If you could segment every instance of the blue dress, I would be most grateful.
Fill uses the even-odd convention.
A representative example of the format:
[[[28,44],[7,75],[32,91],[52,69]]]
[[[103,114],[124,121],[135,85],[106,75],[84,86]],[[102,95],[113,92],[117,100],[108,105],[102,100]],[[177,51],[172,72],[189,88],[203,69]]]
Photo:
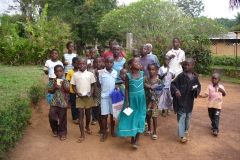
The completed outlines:
[[[128,116],[122,111],[126,108],[124,107],[123,108],[118,117],[119,121],[117,129],[117,135],[121,137],[132,136],[136,136],[137,133],[143,133],[145,129],[146,106],[146,99],[144,89],[144,74],[141,70],[140,73],[141,78],[132,79],[130,73],[126,73],[129,79],[129,107],[134,111]],[[124,106],[126,105],[126,99],[124,102]]]

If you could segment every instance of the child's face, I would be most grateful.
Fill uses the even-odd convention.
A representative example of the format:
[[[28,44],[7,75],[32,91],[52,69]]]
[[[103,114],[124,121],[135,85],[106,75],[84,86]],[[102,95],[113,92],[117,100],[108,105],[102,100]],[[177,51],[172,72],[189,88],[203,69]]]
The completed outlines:
[[[72,53],[74,50],[74,44],[72,43],[70,43],[67,48],[69,53],[70,51]]]
[[[78,61],[78,69],[83,72],[84,71],[86,70],[87,66],[87,60],[85,59],[81,59],[79,60]]]
[[[102,59],[101,58],[97,58],[94,62],[93,66],[94,64],[94,68],[95,68],[99,69],[97,70],[102,69]]]
[[[113,69],[112,68],[112,67],[114,63],[114,59],[112,58],[107,58],[105,61],[105,66],[107,70]]]
[[[185,68],[186,72],[191,72],[194,67],[194,66],[193,62],[189,61],[185,61]]]
[[[85,53],[86,57],[89,57],[89,50],[85,50]]]
[[[98,51],[100,56],[103,57],[104,55],[104,50],[103,49],[99,49]]]
[[[124,82],[125,80],[125,79],[127,71],[126,69],[122,69],[120,72],[120,77]]]
[[[168,66],[170,61],[170,57],[165,57],[164,60],[164,66]]]
[[[138,57],[138,50],[136,49],[134,49],[132,53],[133,57]]]
[[[139,58],[134,58],[132,63],[131,68],[138,70],[142,69],[141,68],[141,64]]]
[[[113,50],[112,51],[114,55],[114,57],[118,57],[120,53],[121,53],[120,48],[119,46],[113,46]]]
[[[110,41],[109,46],[111,50],[114,48],[112,48],[115,44],[114,40],[113,42],[111,42]]]
[[[93,59],[96,57],[96,50],[91,50],[89,54],[90,54],[92,60]]]
[[[212,77],[212,84],[214,85],[218,85],[218,84],[220,80],[220,78],[218,76],[214,75]]]
[[[147,53],[147,46],[141,46],[140,49],[141,56],[145,56]]]
[[[56,70],[54,72],[57,78],[62,78],[64,73],[62,68],[60,67],[56,68]]]
[[[57,60],[58,58],[58,52],[54,50],[55,51],[52,51],[50,56],[52,60]]]
[[[147,53],[151,53],[152,51],[152,47],[149,45],[147,45]]]
[[[74,68],[78,68],[78,61],[74,61],[76,62],[72,63],[72,65]]]
[[[179,48],[180,44],[181,43],[177,40],[179,39],[174,39],[173,42],[173,47],[175,48]]]
[[[148,68],[149,75],[152,77],[153,76],[157,75],[158,70],[156,69],[154,65],[150,65]]]

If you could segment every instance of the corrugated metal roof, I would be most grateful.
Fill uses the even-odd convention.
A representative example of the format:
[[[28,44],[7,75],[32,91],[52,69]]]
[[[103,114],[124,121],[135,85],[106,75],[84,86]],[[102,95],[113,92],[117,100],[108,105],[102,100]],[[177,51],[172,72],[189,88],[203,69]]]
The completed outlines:
[[[210,37],[210,39],[236,39],[236,33],[234,32],[228,32],[228,33],[224,35],[220,35],[219,37]],[[240,39],[239,36],[238,39]]]

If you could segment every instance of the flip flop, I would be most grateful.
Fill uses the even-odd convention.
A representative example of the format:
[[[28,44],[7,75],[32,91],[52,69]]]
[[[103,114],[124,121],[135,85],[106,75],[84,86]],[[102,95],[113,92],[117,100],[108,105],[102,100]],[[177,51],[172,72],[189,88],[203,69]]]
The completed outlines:
[[[85,138],[79,138],[77,142],[77,143],[81,143]]]
[[[106,137],[102,137],[100,140],[101,142],[105,142],[107,138]]]
[[[62,141],[66,140],[66,137],[60,137],[61,142]]]
[[[147,131],[143,134],[146,136],[150,136],[152,132],[151,131]]]
[[[152,135],[152,139],[155,140],[157,140],[158,139],[157,135],[153,134],[155,135]]]
[[[85,131],[87,134],[93,135],[93,133],[90,129],[89,132],[86,128]]]
[[[133,147],[136,149],[138,149],[139,145],[137,144],[133,144]]]
[[[115,133],[111,133],[112,137],[117,137],[117,134]]]
[[[53,137],[57,137],[58,135],[58,133],[57,132],[53,132]]]

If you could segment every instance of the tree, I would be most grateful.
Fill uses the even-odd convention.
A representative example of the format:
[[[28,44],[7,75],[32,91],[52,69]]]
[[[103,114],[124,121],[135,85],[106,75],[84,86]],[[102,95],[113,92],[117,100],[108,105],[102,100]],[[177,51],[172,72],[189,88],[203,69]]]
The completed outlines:
[[[103,17],[100,24],[100,31],[104,34],[108,34],[113,36],[111,37],[117,38],[121,40],[125,40],[126,33],[133,33],[133,38],[134,38],[132,46],[138,49],[140,45],[147,43],[151,43],[153,46],[154,52],[160,57],[168,51],[172,46],[171,44],[172,38],[177,37],[182,40],[182,46],[187,50],[191,50],[191,48],[193,41],[197,37],[196,43],[205,42],[207,38],[206,37],[218,35],[222,33],[226,33],[226,28],[215,21],[211,19],[203,17],[199,18],[195,18],[190,16],[186,16],[177,6],[167,1],[151,0],[144,0],[131,4],[123,8],[116,9],[110,12]],[[205,49],[199,49],[199,55],[203,53],[208,55],[203,58],[209,58],[209,52],[202,52],[209,47],[206,42],[206,44]],[[202,72],[205,71],[198,69]],[[198,46],[204,46],[199,44]]]
[[[215,18],[216,21],[224,26],[229,29],[230,28],[235,25],[236,21],[235,23],[235,19],[221,18]]]
[[[239,8],[240,4],[240,0],[229,0],[229,8],[233,10],[234,8],[237,9]]]
[[[199,17],[201,13],[202,12],[203,12],[205,7],[203,1],[201,0],[175,0],[176,5],[183,10],[184,13],[189,16],[195,17]]]

